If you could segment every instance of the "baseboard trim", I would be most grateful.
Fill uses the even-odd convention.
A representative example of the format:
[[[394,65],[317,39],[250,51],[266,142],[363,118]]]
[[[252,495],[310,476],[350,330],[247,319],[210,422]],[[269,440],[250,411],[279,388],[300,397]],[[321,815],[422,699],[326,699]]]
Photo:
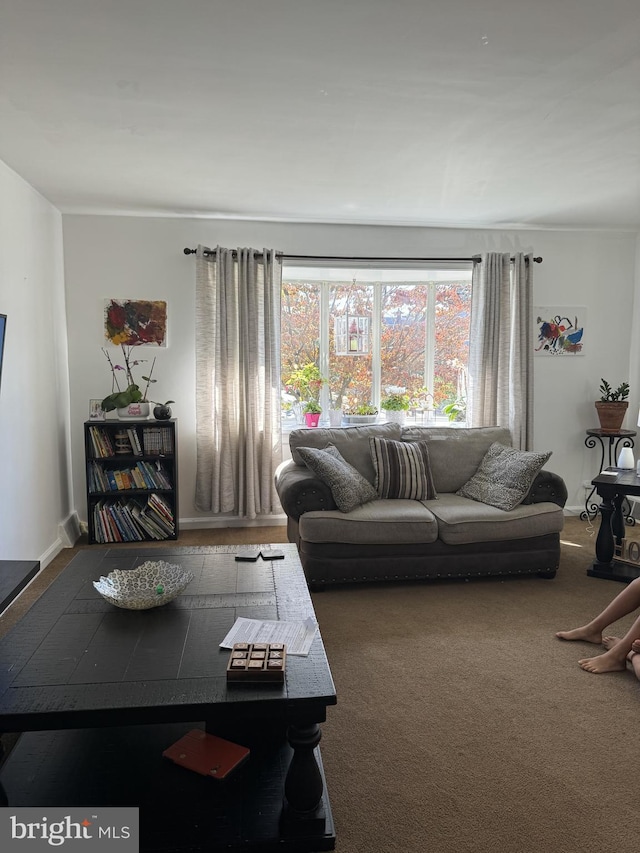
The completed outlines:
[[[59,539],[62,543],[64,547],[73,547],[81,536],[81,530],[80,523],[77,512],[73,511],[66,519],[60,523],[58,530],[59,535]]]
[[[39,558],[41,566],[41,570],[47,566],[66,546],[63,543],[59,537]]]

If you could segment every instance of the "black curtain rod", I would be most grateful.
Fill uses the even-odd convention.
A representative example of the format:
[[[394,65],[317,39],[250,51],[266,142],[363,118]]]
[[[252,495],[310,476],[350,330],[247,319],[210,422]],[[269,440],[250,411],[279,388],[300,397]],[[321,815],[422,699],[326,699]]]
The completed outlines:
[[[282,253],[276,253],[276,257],[287,260],[334,260],[357,261],[412,262],[478,262],[482,259],[480,255],[473,256],[468,258],[457,257],[453,258],[435,257],[379,257],[357,256],[333,256],[293,255]],[[197,249],[184,248],[183,252],[186,255],[196,254]],[[542,263],[543,259],[540,255],[532,259],[536,263]],[[215,255],[216,250],[205,250],[204,255]]]

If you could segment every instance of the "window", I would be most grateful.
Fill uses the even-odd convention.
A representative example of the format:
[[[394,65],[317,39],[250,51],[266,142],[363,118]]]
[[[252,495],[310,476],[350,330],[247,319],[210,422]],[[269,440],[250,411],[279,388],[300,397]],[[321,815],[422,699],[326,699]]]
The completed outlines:
[[[282,306],[282,346],[283,426],[292,428],[301,423],[300,405],[309,395],[317,392],[325,421],[329,409],[371,404],[379,409],[387,387],[402,388],[410,402],[409,423],[464,421],[471,296],[471,268],[441,269],[421,269],[297,267],[284,265],[283,273]],[[308,387],[298,381],[300,370],[310,365],[317,369],[317,375],[327,381],[309,391]]]

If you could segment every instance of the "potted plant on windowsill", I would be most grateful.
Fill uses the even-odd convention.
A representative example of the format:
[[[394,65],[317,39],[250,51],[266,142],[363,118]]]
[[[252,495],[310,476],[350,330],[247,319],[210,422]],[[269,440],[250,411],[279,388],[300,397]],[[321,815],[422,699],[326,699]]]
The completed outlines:
[[[602,431],[606,433],[614,433],[620,431],[628,406],[629,386],[628,382],[623,382],[615,389],[602,377],[600,387],[601,398],[595,404]]]
[[[317,427],[322,410],[318,402],[314,401],[308,401],[305,405],[303,410],[306,424],[309,427],[313,428]]]
[[[374,406],[370,404],[362,404],[348,407],[344,413],[344,420],[346,424],[354,425],[359,424],[371,424],[376,422],[378,415],[378,409]]]
[[[134,347],[122,344],[121,347],[123,355],[124,365],[114,364],[108,352],[104,347],[102,350],[109,364],[112,374],[112,393],[102,400],[101,407],[106,412],[117,410],[118,419],[149,418],[149,403],[147,396],[150,385],[156,382],[152,377],[156,360],[154,356],[148,376],[143,375],[141,379],[146,383],[142,391],[132,373],[133,368],[143,363],[146,359],[132,359],[131,352]],[[118,378],[118,372],[124,372],[123,381],[127,386],[123,389]]]
[[[387,386],[385,389],[386,394],[381,401],[381,407],[385,415],[387,422],[396,422],[400,424],[404,424],[407,410],[409,410],[409,398],[404,387],[396,386]]]
[[[294,411],[299,408],[307,423],[307,414],[315,416],[316,425],[322,410],[319,405],[320,390],[327,381],[321,374],[317,364],[310,362],[296,368],[286,380],[285,387],[286,392],[294,397],[295,401],[292,405]],[[311,405],[318,408],[307,409]]]

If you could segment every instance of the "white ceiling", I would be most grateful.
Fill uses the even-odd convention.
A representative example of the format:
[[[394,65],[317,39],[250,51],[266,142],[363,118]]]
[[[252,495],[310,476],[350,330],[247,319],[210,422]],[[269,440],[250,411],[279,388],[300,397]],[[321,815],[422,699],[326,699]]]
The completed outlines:
[[[519,227],[640,229],[640,0],[222,0],[0,0],[0,158],[64,212],[247,218],[284,221],[511,228]]]

